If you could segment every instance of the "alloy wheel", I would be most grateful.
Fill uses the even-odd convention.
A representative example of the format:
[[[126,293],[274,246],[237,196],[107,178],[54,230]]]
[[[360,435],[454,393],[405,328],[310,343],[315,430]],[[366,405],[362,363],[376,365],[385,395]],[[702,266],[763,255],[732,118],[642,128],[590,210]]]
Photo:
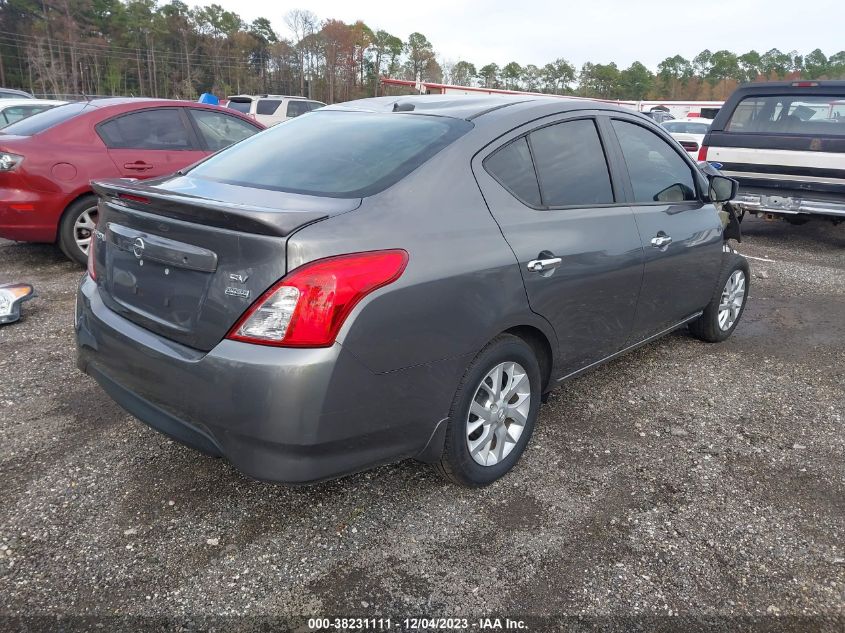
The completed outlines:
[[[96,227],[98,213],[96,205],[83,210],[74,223],[73,230],[73,234],[74,240],[78,248],[87,256],[94,230]]]
[[[497,365],[487,373],[477,388],[471,403],[466,422],[466,441],[470,454],[475,462],[484,466],[492,466],[499,463],[510,454],[518,442],[527,422],[531,404],[531,389],[530,380],[525,369],[517,362],[504,362]]]
[[[733,326],[737,319],[742,308],[745,296],[746,282],[745,273],[741,270],[735,270],[728,279],[721,295],[719,309],[717,317],[719,326],[722,331],[727,331]]]

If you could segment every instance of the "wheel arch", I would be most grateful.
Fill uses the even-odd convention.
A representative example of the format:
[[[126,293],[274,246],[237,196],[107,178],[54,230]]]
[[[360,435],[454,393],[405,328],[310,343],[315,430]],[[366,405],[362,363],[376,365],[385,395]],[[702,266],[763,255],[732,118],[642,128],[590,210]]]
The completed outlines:
[[[90,187],[79,192],[71,199],[67,203],[64,207],[58,219],[55,242],[58,244],[61,238],[61,226],[67,213],[71,207],[81,200],[87,197],[97,198],[95,192]]]
[[[526,342],[532,348],[538,361],[540,367],[542,379],[541,392],[546,392],[550,384],[555,358],[551,342],[548,337],[543,331],[536,327],[531,325],[518,325],[503,331],[502,333],[514,335]]]

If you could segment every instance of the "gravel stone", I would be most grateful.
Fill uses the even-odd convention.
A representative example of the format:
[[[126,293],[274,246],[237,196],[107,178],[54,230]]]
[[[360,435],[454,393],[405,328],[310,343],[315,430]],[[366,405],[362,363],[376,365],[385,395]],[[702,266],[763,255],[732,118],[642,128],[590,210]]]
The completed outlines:
[[[742,618],[843,617],[845,577],[845,227],[815,221],[801,227],[746,218],[738,251],[773,262],[749,262],[767,275],[753,275],[747,310],[732,339],[717,345],[703,343],[680,331],[564,384],[543,407],[529,448],[512,474],[484,489],[467,491],[443,482],[427,466],[408,461],[309,487],[293,488],[248,480],[222,460],[210,458],[170,440],[131,418],[74,365],[73,299],[82,271],[50,246],[0,242],[0,282],[23,281],[34,283],[39,296],[24,305],[22,322],[0,328],[0,553],[0,615],[166,616],[194,622],[182,630],[206,630],[202,618],[213,616],[497,616],[650,617]]]

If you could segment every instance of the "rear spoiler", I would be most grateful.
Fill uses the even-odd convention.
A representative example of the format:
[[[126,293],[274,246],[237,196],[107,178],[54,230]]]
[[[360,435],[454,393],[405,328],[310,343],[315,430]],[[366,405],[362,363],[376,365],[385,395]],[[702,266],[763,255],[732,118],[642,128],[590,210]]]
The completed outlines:
[[[274,209],[208,199],[160,190],[143,182],[123,179],[91,181],[92,189],[107,203],[138,211],[234,231],[279,237],[286,237],[300,227],[326,218],[330,214],[322,211],[305,211]]]

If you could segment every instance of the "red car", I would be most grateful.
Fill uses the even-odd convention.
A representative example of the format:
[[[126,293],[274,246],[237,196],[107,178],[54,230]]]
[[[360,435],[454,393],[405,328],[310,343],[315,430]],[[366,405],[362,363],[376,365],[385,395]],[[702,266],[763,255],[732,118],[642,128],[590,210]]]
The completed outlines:
[[[96,199],[90,186],[90,180],[113,177],[149,178],[170,174],[263,129],[264,125],[234,111],[194,102],[129,98],[110,98],[63,105],[35,115],[4,128],[0,134],[0,237],[18,241],[57,243],[66,255],[84,265],[97,214]]]

